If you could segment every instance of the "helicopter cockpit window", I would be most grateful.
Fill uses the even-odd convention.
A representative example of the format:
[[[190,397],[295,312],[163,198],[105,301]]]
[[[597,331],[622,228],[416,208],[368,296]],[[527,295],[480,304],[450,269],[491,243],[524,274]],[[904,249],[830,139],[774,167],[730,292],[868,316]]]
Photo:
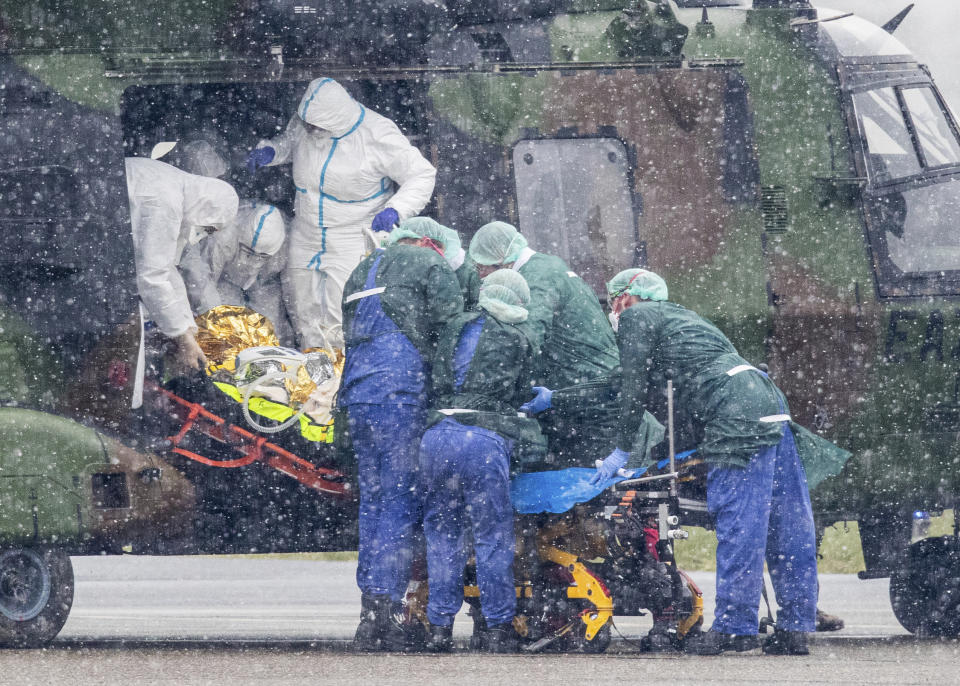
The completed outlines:
[[[532,248],[558,255],[599,294],[607,276],[633,264],[636,242],[636,225],[626,149],[622,142],[614,138],[585,138],[579,139],[522,140],[515,145],[512,157],[519,214],[519,228],[527,237]]]
[[[923,170],[960,164],[960,141],[932,87],[919,87],[885,87],[854,94],[853,103],[859,117],[866,146],[866,161],[872,185],[882,185],[902,178],[920,174]]]
[[[909,112],[926,167],[935,167],[960,163],[960,144],[955,133],[946,118],[932,89],[925,87],[921,88],[907,88],[900,90]]]
[[[922,170],[894,88],[887,87],[854,94],[853,101],[861,122],[866,143],[868,172],[873,183],[883,183],[894,179],[914,175]]]
[[[960,224],[960,181],[943,176],[943,181],[918,188],[913,187],[869,198],[867,202],[871,232],[876,255],[881,295],[921,295],[954,294],[960,290],[956,275],[960,274],[960,233],[956,229]]]

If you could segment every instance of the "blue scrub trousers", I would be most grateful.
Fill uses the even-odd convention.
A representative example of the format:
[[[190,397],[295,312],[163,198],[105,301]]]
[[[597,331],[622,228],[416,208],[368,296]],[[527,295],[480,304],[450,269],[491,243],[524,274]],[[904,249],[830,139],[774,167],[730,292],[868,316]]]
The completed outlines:
[[[718,542],[716,583],[717,597],[713,630],[728,634],[753,635],[758,634],[758,613],[763,581],[763,565],[766,560],[779,607],[777,629],[798,632],[814,632],[818,590],[815,528],[805,473],[790,429],[785,425],[783,437],[779,443],[756,453],[746,468],[721,465],[712,466],[708,472],[707,495],[708,509],[715,517]]]
[[[402,601],[409,581],[415,538],[415,529],[420,513],[420,502],[417,490],[420,440],[426,425],[426,410],[420,406],[407,404],[354,404],[347,407],[350,434],[358,462],[359,495],[359,541],[357,583],[363,594],[388,594],[393,601]]]
[[[463,602],[463,577],[467,556],[464,538],[465,526],[472,526],[481,609],[488,627],[512,621],[516,610],[516,597],[513,565],[515,542],[513,515],[509,492],[509,460],[511,441],[490,430],[460,424],[447,418],[428,430],[421,441],[421,479],[424,495],[424,532],[426,537],[429,590],[427,616],[432,625],[451,626]]]

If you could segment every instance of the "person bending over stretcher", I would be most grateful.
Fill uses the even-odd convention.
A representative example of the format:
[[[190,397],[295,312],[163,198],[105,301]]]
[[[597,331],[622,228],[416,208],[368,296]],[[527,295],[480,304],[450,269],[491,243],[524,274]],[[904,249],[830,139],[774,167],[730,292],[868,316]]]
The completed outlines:
[[[511,652],[517,649],[518,636],[512,625],[516,604],[513,564],[515,538],[509,479],[511,460],[520,461],[522,452],[544,452],[547,446],[535,419],[517,415],[516,408],[526,393],[536,350],[526,324],[531,293],[523,276],[510,270],[499,270],[484,278],[479,291],[479,311],[466,312],[453,319],[442,334],[433,363],[432,385],[435,408],[421,443],[420,456],[429,585],[427,614],[431,627],[430,649],[439,652],[451,650],[453,621],[463,602],[463,576],[467,555],[464,532],[468,524],[472,527],[481,609],[487,626],[481,637],[482,647],[489,652]]]
[[[660,276],[644,269],[629,269],[618,274],[607,286],[617,325],[621,365],[619,436],[615,450],[598,465],[597,480],[609,478],[625,467],[640,466],[648,447],[641,421],[653,375],[670,370],[677,390],[677,405],[688,418],[697,436],[699,452],[708,464],[707,504],[717,523],[717,597],[714,623],[709,631],[687,640],[685,650],[699,654],[718,654],[727,650],[745,651],[758,647],[758,613],[765,557],[780,607],[775,633],[762,645],[765,654],[808,654],[807,633],[814,631],[818,591],[815,530],[807,483],[807,472],[821,473],[826,462],[838,469],[849,454],[791,422],[785,397],[767,376],[745,361],[726,337],[709,321],[674,303],[667,302],[668,288]],[[585,401],[585,394],[574,389],[553,392],[545,388],[536,389],[537,397],[521,409],[541,410]]]
[[[401,620],[405,592],[408,584],[420,506],[417,484],[419,442],[426,427],[428,367],[444,325],[462,311],[461,287],[449,265],[420,236],[401,227],[392,232],[389,246],[366,256],[347,281],[343,302],[346,357],[337,403],[346,413],[345,427],[356,453],[359,491],[359,540],[357,582],[361,590],[361,620],[354,638],[360,650],[408,650],[415,647],[415,637]]]

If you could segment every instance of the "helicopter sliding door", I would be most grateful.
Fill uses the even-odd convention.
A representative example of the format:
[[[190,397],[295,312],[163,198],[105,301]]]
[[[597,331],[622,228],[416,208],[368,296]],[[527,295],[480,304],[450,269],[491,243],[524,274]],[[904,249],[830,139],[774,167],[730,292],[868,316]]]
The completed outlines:
[[[688,306],[721,314],[726,331],[750,354],[762,360],[766,307],[760,238],[759,175],[746,85],[735,64],[698,64],[691,68],[674,64],[636,66],[510,67],[491,72],[431,75],[432,137],[440,159],[437,189],[439,219],[468,235],[487,222],[498,218],[516,224],[535,249],[559,255],[604,298],[603,284],[621,269],[642,265],[662,273],[670,285],[672,296]],[[745,267],[734,279],[720,274],[733,261]],[[715,286],[722,277],[730,290],[722,294]]]

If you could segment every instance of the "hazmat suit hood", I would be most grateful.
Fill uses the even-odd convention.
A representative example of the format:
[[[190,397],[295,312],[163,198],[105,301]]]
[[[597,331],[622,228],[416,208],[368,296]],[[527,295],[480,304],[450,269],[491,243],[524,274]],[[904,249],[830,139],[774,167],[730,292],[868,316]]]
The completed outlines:
[[[222,277],[230,283],[243,290],[251,289],[261,272],[275,254],[279,252],[286,238],[286,224],[282,213],[273,205],[251,201],[244,201],[231,228],[236,241],[234,255],[223,268]]]
[[[279,252],[286,238],[286,225],[282,214],[275,206],[268,204],[254,203],[245,208],[241,209],[237,216],[237,222],[240,228],[239,237],[240,243],[258,254],[271,256]]]
[[[206,140],[200,139],[191,141],[183,145],[180,155],[182,169],[192,174],[217,178],[224,176],[228,170],[227,163],[216,146]]]
[[[330,132],[335,137],[342,137],[357,125],[363,112],[363,107],[337,82],[329,78],[318,78],[311,82],[303,96],[297,110],[299,116],[305,122]]]
[[[216,178],[194,175],[184,184],[183,207],[183,226],[212,226],[219,230],[234,220],[238,212],[239,200],[236,192],[229,183]]]

